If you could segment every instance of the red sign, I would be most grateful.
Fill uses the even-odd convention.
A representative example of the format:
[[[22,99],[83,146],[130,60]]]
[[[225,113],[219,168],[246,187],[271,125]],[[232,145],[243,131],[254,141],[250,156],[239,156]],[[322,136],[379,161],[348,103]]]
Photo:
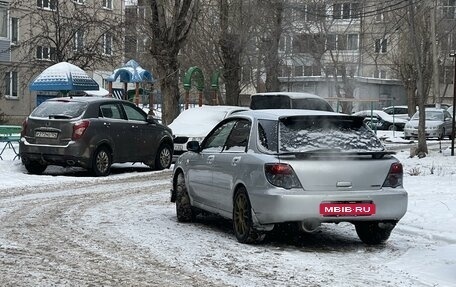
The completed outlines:
[[[323,216],[369,216],[375,214],[376,210],[375,204],[371,203],[333,203],[327,202],[320,204],[320,214]]]

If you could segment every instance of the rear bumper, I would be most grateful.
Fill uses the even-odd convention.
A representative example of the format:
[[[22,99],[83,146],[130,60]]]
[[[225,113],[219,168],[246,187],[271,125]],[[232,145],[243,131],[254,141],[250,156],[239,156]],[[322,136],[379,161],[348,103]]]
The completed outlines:
[[[90,152],[89,148],[79,142],[70,141],[67,145],[61,146],[50,145],[34,144],[28,143],[23,137],[19,144],[19,154],[24,162],[31,161],[39,161],[43,163],[62,166],[79,166],[85,168],[91,167]]]
[[[407,210],[408,198],[407,192],[403,188],[395,189],[388,189],[388,190],[345,192],[338,191],[321,193],[311,193],[305,194],[301,189],[295,192],[291,191],[270,190],[262,194],[249,194],[250,200],[257,219],[260,224],[269,224],[285,222],[298,221],[313,220],[321,222],[344,222],[390,220],[397,221],[403,217]],[[367,216],[324,216],[320,214],[320,204],[323,202],[358,202],[361,201],[367,201],[375,204],[376,210],[375,214]]]

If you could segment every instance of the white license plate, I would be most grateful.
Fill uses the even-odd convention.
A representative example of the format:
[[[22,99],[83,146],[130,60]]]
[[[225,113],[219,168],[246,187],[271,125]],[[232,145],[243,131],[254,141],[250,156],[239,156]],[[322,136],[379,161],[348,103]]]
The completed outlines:
[[[179,151],[180,151],[184,150],[184,146],[180,144],[175,144],[174,146],[174,150]]]
[[[58,133],[56,132],[37,131],[35,133],[35,137],[46,138],[57,138]]]

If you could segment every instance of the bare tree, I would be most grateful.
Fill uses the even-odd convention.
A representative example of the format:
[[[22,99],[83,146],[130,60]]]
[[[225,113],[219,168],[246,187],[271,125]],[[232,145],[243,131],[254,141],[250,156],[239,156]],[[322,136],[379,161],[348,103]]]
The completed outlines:
[[[110,69],[118,64],[123,46],[123,38],[117,36],[122,34],[122,14],[104,9],[98,1],[92,5],[81,5],[71,1],[55,0],[40,2],[43,7],[38,6],[36,1],[13,0],[10,5],[10,9],[15,9],[20,16],[21,30],[22,35],[20,45],[13,46],[13,52],[19,55],[16,65],[27,65],[32,72],[31,77],[45,67],[55,63],[65,61],[70,62],[84,69],[91,69],[105,67]]]
[[[165,124],[169,124],[179,113],[179,107],[178,103],[180,96],[178,84],[179,82],[179,71],[180,67],[178,59],[178,55],[186,40],[193,22],[197,18],[199,0],[178,0],[170,1],[148,0],[147,2],[150,7],[152,16],[149,23],[150,27],[150,36],[149,47],[151,55],[155,60],[159,77],[159,82],[162,94],[163,102],[163,109],[162,119]]]
[[[419,157],[424,157],[428,152],[425,131],[425,106],[430,88],[430,84],[432,77],[432,62],[430,28],[429,15],[430,11],[426,5],[418,4],[411,0],[409,0],[408,10],[409,14],[408,21],[409,19],[410,44],[414,64],[418,74],[417,81],[417,95],[419,111],[418,144],[416,153],[417,153]]]
[[[279,44],[281,38],[282,32],[283,19],[284,5],[283,0],[270,0],[266,1],[258,1],[258,18],[260,21],[258,26],[259,36],[259,43],[258,51],[263,60],[262,61],[266,75],[266,79],[265,83],[266,91],[279,91],[280,87],[279,77],[280,69]]]

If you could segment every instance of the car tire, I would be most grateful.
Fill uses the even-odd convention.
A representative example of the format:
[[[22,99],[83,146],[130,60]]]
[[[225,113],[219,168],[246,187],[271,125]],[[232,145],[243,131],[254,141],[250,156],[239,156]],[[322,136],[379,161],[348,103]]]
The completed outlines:
[[[110,175],[110,170],[112,163],[112,158],[111,154],[107,148],[105,147],[99,147],[93,154],[91,171],[93,175],[98,177]]]
[[[241,186],[237,191],[234,197],[233,206],[233,228],[235,235],[237,239],[240,243],[256,243],[260,242],[264,239],[265,235],[259,232],[253,227],[252,214],[252,210],[250,202],[245,188]]]
[[[185,183],[185,179],[183,173],[181,172],[177,175],[175,188],[176,194],[176,210],[177,218],[179,222],[192,222],[196,218],[196,214],[193,209],[191,205],[190,200]]]
[[[388,225],[391,227],[382,227],[380,222],[363,222],[361,223],[356,223],[355,226],[356,231],[359,238],[363,243],[370,245],[376,245],[381,244],[388,240],[395,225]]]
[[[171,166],[173,153],[172,150],[171,146],[167,144],[161,144],[159,148],[156,155],[155,164],[155,169],[157,170],[161,170],[169,168]]]
[[[29,174],[32,174],[39,175],[43,173],[47,167],[47,165],[45,164],[43,164],[37,161],[26,161],[28,162],[24,162],[24,165]]]

